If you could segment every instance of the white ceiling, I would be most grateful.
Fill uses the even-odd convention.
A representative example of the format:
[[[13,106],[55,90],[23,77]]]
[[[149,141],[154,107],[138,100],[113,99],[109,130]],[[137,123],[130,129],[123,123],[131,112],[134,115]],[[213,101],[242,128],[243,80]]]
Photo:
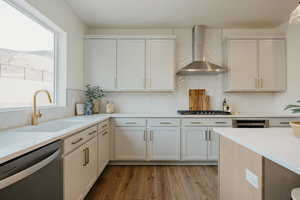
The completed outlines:
[[[77,14],[87,24],[91,27],[127,28],[144,28],[177,27],[190,27],[195,24],[219,27],[270,27],[275,26],[287,21],[290,13],[297,5],[297,0],[66,0]]]

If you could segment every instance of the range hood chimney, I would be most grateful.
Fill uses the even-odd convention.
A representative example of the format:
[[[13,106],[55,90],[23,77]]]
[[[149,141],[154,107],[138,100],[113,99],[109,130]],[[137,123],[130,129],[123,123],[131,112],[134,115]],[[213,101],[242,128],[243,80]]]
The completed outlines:
[[[178,71],[177,74],[182,76],[187,75],[211,74],[216,74],[226,72],[225,68],[209,62],[205,60],[204,55],[204,42],[205,26],[204,26],[197,25],[193,27],[193,32],[192,39],[193,44],[192,51],[193,55],[192,56],[192,60],[193,62]]]

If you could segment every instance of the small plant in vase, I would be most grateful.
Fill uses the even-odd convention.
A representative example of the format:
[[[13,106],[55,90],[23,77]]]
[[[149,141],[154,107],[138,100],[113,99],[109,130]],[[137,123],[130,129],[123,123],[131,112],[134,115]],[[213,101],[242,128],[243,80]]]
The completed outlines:
[[[289,110],[292,111],[293,115],[294,114],[300,113],[300,100],[297,101],[298,105],[294,104],[287,105],[285,108],[285,110]],[[293,128],[293,132],[295,136],[300,138],[300,122],[290,122],[291,127]]]
[[[87,86],[86,84],[86,89],[85,93],[87,100],[85,104],[85,113],[86,115],[90,115],[100,113],[100,100],[104,95],[104,90],[98,86],[92,86],[88,84]]]

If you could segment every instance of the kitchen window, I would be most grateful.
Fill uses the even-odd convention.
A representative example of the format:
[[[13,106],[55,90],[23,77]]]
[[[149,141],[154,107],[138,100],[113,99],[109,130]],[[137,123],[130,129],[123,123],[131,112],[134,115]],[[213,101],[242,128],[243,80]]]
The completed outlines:
[[[65,105],[65,85],[66,80],[65,71],[66,66],[65,59],[66,34],[50,21],[27,3],[18,4],[12,0],[0,0],[0,91],[0,110],[31,107],[32,99],[34,92],[40,89],[45,89],[49,91],[53,99],[53,103],[49,104],[47,97],[42,95],[39,98],[39,103],[43,106]]]

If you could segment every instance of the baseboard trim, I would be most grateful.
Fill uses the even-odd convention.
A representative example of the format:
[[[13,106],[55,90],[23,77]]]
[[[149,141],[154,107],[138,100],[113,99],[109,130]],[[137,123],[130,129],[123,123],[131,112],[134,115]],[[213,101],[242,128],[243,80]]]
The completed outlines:
[[[159,165],[164,166],[162,165],[168,166],[172,165],[177,166],[206,166],[204,165],[211,166],[217,166],[219,162],[215,161],[188,161],[190,162],[184,161],[149,161],[151,162],[147,161],[111,161],[110,160],[109,165],[147,165],[151,166],[155,165]]]

